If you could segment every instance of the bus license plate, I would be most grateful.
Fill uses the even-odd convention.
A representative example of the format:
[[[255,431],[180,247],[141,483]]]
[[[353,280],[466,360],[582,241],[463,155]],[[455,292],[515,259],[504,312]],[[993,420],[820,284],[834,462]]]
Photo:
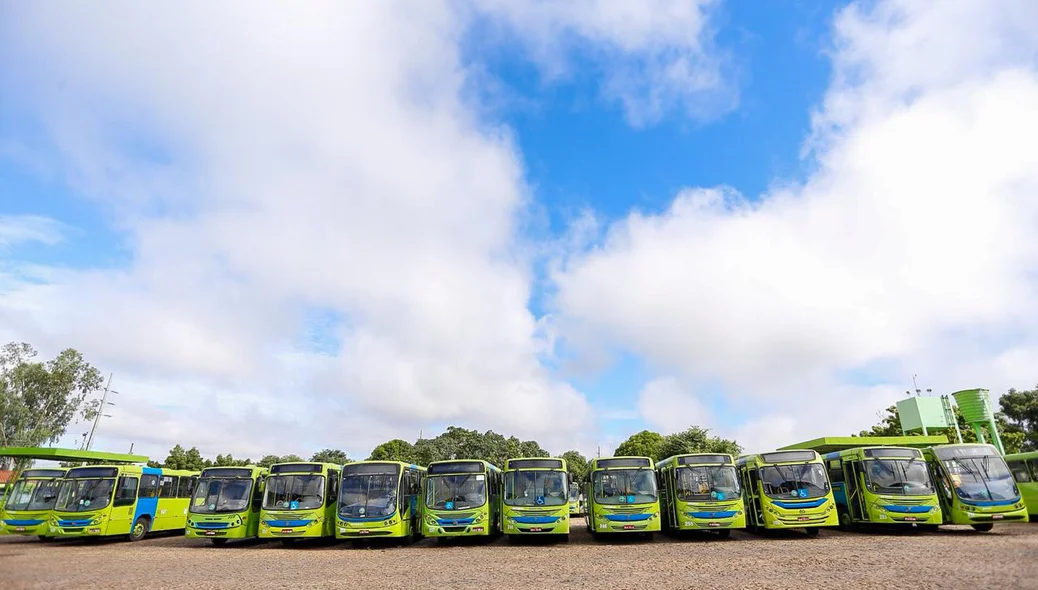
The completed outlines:
[[[915,517],[905,517],[904,521],[915,521],[918,519]]]
[[[212,531],[208,531],[204,532],[205,537],[206,536],[215,536],[216,534],[216,532]]]
[[[708,523],[709,528],[710,527],[719,527],[720,525],[720,523],[715,522],[712,522]]]
[[[292,533],[293,531],[293,529],[289,528],[284,528],[280,531],[283,533]]]
[[[623,528],[623,530],[631,530],[635,529],[635,526],[633,525],[624,525]]]
[[[796,519],[799,521],[805,521],[810,520],[810,517],[806,516],[800,516]]]
[[[23,532],[26,530],[25,527],[15,527],[14,531],[15,530],[17,532]]]
[[[532,532],[542,532],[543,529],[539,527],[533,527],[529,530]]]
[[[358,534],[363,535],[365,535],[370,534],[370,530],[364,529],[358,531]]]
[[[482,532],[484,531],[484,527],[474,527],[472,528],[473,532]]]
[[[993,516],[992,514],[992,519],[1002,519],[1004,515],[1000,514],[994,514]]]

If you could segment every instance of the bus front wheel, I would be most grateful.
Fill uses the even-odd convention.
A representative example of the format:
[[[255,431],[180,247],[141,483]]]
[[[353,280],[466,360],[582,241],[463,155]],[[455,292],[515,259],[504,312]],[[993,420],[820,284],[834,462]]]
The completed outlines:
[[[145,516],[140,516],[134,523],[129,536],[130,541],[139,541],[147,534],[150,522]]]
[[[977,524],[971,525],[973,529],[979,532],[987,532],[993,529],[993,523],[983,523],[981,524]]]

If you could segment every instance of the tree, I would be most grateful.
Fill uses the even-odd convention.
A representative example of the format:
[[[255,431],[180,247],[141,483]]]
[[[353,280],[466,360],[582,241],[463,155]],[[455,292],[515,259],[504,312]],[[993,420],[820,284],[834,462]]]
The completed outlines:
[[[561,457],[566,463],[568,471],[575,481],[582,481],[586,475],[588,470],[588,460],[582,454],[575,450],[571,450],[563,453]]]
[[[265,467],[269,467],[274,464],[280,463],[297,462],[303,462],[304,460],[295,454],[285,455],[286,456],[268,455],[263,457],[257,464],[258,466]]]
[[[658,433],[646,430],[644,430],[631,436],[618,447],[614,452],[614,456],[646,456],[654,459],[658,457],[660,449],[663,443],[663,436]]]
[[[415,446],[408,442],[401,439],[393,439],[375,447],[368,458],[368,460],[383,461],[397,461],[411,463],[417,462]]]
[[[218,467],[228,467],[245,466],[252,464],[251,459],[238,460],[233,458],[232,454],[222,455],[218,454],[214,462],[213,461],[211,466]]]
[[[93,418],[97,410],[97,403],[85,403],[86,397],[102,388],[102,377],[98,370],[85,361],[79,352],[71,348],[64,350],[52,360],[45,362],[33,361],[38,352],[28,343],[12,343],[5,344],[0,351],[0,446],[18,446],[37,447],[54,441],[64,435],[69,424],[77,415],[89,420]],[[10,460],[0,457],[0,468],[10,467]],[[31,461],[18,460],[17,465],[22,468]]]
[[[325,449],[316,453],[311,457],[310,462],[316,462],[331,463],[341,465],[352,462],[353,460],[349,458],[347,453],[341,450]]]
[[[1021,450],[1028,451],[1038,450],[1038,384],[1033,390],[1018,391],[1012,388],[998,399],[1003,413],[1006,418],[1007,422],[1018,430],[1023,436]]]
[[[709,436],[709,429],[705,429],[698,426],[693,426],[684,431],[666,436],[661,444],[657,455],[654,459],[661,460],[674,455],[694,453],[724,453],[737,456],[741,453],[742,449],[735,441]]]
[[[163,463],[159,464],[153,461],[148,462],[149,466],[162,467],[169,469],[175,469],[199,471],[206,467],[212,466],[212,462],[203,458],[196,446],[186,451],[181,445],[177,444],[170,451],[166,459]]]

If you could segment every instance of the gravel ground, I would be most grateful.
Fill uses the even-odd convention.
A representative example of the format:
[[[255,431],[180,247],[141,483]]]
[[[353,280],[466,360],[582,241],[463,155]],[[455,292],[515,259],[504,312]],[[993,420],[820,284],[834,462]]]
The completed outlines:
[[[832,588],[1038,589],[1038,525],[1010,524],[981,535],[963,527],[947,527],[936,533],[898,532],[847,533],[825,530],[814,540],[797,531],[760,536],[736,532],[727,541],[705,536],[674,539],[657,535],[653,542],[626,539],[594,542],[581,525],[565,544],[492,542],[439,545],[428,539],[409,547],[377,546],[356,549],[345,543],[316,543],[285,548],[276,543],[253,543],[212,547],[207,542],[174,536],[150,538],[134,544],[123,541],[80,542],[66,541],[46,543],[9,536],[0,537],[0,588],[227,588],[240,587],[454,589],[515,588],[525,590],[562,587],[600,590],[665,588],[669,590]]]

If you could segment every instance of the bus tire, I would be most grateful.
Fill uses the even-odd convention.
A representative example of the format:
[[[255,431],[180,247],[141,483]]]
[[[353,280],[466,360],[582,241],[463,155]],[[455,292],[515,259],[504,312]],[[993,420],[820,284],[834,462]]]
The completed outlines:
[[[807,536],[811,537],[815,537],[819,536],[821,528],[817,527],[810,527],[812,528],[807,528],[806,531]]]
[[[212,545],[217,546],[222,546],[226,544],[227,540],[226,538],[213,538],[212,540],[211,538]]]
[[[146,516],[140,516],[134,523],[128,538],[132,542],[138,541],[144,538],[150,528],[150,519]]]
[[[854,530],[855,524],[851,518],[850,514],[848,512],[842,511],[839,514],[839,528],[843,530],[850,531]]]
[[[993,523],[983,523],[979,524],[975,524],[971,525],[973,529],[979,532],[987,532],[993,530]]]

